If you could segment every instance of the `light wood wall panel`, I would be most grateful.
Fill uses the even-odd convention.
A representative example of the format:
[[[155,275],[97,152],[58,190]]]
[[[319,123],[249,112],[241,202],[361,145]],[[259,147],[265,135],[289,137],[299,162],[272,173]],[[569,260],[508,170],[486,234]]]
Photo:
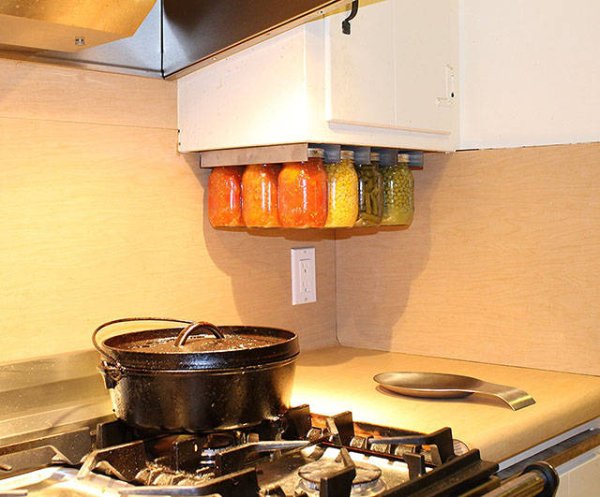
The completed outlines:
[[[0,59],[0,116],[26,119],[96,123],[177,129],[176,105],[176,83],[158,79],[106,73],[73,68],[4,59]]]
[[[334,241],[315,231],[289,232],[216,231],[207,224],[205,190],[209,171],[199,171],[197,156],[177,154],[177,129],[168,129],[170,119],[161,123],[145,92],[138,92],[139,78],[72,71],[72,77],[88,81],[102,78],[101,88],[90,85],[80,113],[70,106],[62,79],[56,80],[54,67],[24,63],[24,74],[38,73],[40,89],[57,100],[48,103],[33,95],[28,108],[28,89],[15,89],[18,102],[5,93],[0,98],[0,362],[89,348],[91,332],[100,322],[132,315],[168,316],[206,320],[221,324],[245,324],[285,327],[299,332],[303,349],[335,344],[335,316]],[[297,246],[316,246],[319,302],[300,306],[291,306],[289,248]],[[176,103],[171,83],[158,82],[155,98],[170,103],[167,114],[174,115]],[[0,87],[6,88],[8,78],[18,84],[15,74],[0,73]],[[128,108],[129,112],[111,123],[113,109]],[[112,103],[104,98],[111,93]]]
[[[407,231],[383,231],[371,236],[342,237],[336,242],[338,336],[342,344],[419,354],[600,375],[600,180],[600,144],[577,145],[462,152],[446,155],[428,155],[424,171],[416,173],[416,213],[414,225]]]

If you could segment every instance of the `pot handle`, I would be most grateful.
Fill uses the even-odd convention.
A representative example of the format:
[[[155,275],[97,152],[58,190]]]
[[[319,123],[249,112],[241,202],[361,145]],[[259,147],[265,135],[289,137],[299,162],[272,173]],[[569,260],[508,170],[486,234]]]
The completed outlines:
[[[134,317],[132,318],[123,318],[110,321],[103,324],[94,330],[92,337],[92,342],[97,351],[106,359],[112,360],[113,362],[117,362],[117,359],[111,354],[110,350],[106,349],[98,339],[98,335],[100,331],[112,325],[120,323],[142,321],[156,321],[180,323],[188,325],[181,331],[184,331],[196,323],[192,321],[167,318],[143,317]]]
[[[120,379],[123,377],[123,371],[119,364],[115,365],[102,360],[98,369],[101,373],[104,380],[105,387],[108,389],[112,389],[115,388]]]
[[[184,346],[188,339],[191,334],[198,329],[205,329],[209,331],[218,339],[223,339],[224,335],[218,327],[210,323],[206,322],[194,322],[185,327],[178,335],[175,341],[175,345],[179,347]]]

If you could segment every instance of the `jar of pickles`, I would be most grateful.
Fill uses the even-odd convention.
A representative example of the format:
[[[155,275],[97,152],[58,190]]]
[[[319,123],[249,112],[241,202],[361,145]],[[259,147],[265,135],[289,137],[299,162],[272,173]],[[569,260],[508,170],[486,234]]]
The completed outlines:
[[[358,177],[354,165],[354,155],[353,151],[347,150],[342,150],[340,156],[340,161],[336,163],[325,164],[328,180],[328,211],[326,224],[325,226],[330,228],[345,227],[351,227],[355,224],[358,214]]]
[[[410,159],[410,154],[404,153],[400,153],[396,164],[389,165],[382,168],[382,172],[384,188],[384,200],[382,225],[403,226],[409,226],[412,222],[414,214],[414,179],[411,171],[409,167]]]
[[[235,227],[244,226],[242,215],[241,197],[242,167],[217,167],[212,169],[208,182],[208,216],[210,224],[214,227]]]
[[[308,148],[308,160],[304,162],[289,162],[284,164],[278,179],[278,199],[279,219],[282,227],[295,228],[319,228],[325,225],[327,218],[327,174],[323,164],[324,150],[316,148]]]
[[[358,218],[354,226],[375,226],[380,224],[382,218],[383,208],[383,188],[382,177],[379,168],[379,153],[370,153],[370,163],[356,163],[356,169],[358,176]]]
[[[278,164],[258,164],[246,166],[242,178],[242,214],[245,225],[249,227],[262,227],[267,228],[280,226],[278,212],[278,202],[277,189],[278,175],[281,168]]]

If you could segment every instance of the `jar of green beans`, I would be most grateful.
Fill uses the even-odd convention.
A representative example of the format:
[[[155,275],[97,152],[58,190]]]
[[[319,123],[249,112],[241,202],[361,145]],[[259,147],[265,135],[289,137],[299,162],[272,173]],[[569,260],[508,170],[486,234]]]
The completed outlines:
[[[411,171],[409,167],[410,159],[410,155],[406,153],[400,153],[398,156],[397,164],[388,165],[381,168],[383,180],[383,216],[381,222],[382,225],[400,226],[409,226],[412,222],[414,214],[414,179]]]
[[[383,185],[382,176],[379,170],[379,153],[371,153],[369,162],[360,163],[357,161],[355,165],[358,176],[358,202],[359,212],[355,226],[375,226],[380,224],[383,212]]]

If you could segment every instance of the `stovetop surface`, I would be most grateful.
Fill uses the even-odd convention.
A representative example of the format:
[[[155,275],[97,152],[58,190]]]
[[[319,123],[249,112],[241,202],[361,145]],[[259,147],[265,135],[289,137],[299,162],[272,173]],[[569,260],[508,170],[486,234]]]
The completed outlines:
[[[292,407],[278,417],[244,429],[206,434],[175,434],[141,433],[117,420],[104,420],[95,426],[78,426],[62,432],[0,446],[0,495],[58,496],[71,497],[83,496],[114,497],[118,495],[195,495],[227,497],[412,497],[482,496],[503,484],[495,475],[499,465],[481,460],[478,450],[470,450],[452,438],[451,428],[445,428],[426,434],[355,421],[349,411],[332,417],[311,413],[308,405]],[[538,467],[525,475],[526,485],[557,485],[547,467]],[[528,496],[551,495],[531,492]]]
[[[407,486],[422,490],[452,476],[452,485],[466,488],[486,482],[497,469],[497,465],[481,461],[478,451],[468,451],[453,439],[449,427],[427,434],[353,421],[350,411],[333,416],[322,416],[311,412],[308,405],[292,407],[278,417],[244,429],[206,434],[173,434],[141,433],[118,420],[101,422],[94,427],[81,427],[31,440],[0,446],[0,477],[25,472],[23,476],[14,476],[0,481],[2,489],[25,488],[29,495],[103,495],[147,495],[159,492],[163,495],[218,495],[222,497],[341,497],[397,495],[409,495]],[[62,465],[41,470],[36,469],[47,464]],[[426,495],[442,495],[438,490]]]
[[[0,480],[0,495],[4,492],[16,491],[18,489],[23,489],[28,497],[118,497],[122,490],[133,487],[133,485],[99,474],[94,474],[82,481],[77,478],[78,469],[65,467],[47,467],[20,475]]]

